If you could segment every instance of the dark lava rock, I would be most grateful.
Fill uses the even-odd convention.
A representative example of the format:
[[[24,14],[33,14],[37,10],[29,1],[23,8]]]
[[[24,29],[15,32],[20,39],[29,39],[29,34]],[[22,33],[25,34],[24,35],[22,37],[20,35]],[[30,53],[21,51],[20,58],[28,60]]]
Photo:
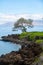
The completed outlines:
[[[7,41],[14,42],[22,44],[21,47],[21,49],[20,50],[15,52],[16,51],[12,51],[12,52],[5,55],[2,55],[0,58],[0,65],[32,65],[33,61],[34,61],[35,57],[39,56],[39,55],[42,51],[41,47],[39,47],[41,46],[31,41],[30,43],[28,40],[28,38],[26,37],[22,40],[19,40],[19,35],[17,35],[11,34],[13,35],[3,36],[2,39],[3,41]],[[36,36],[36,40],[38,38],[39,40],[39,37]],[[25,40],[26,38],[27,38],[27,40]]]
[[[33,62],[36,56],[40,56],[39,55],[42,51],[39,45],[34,43],[30,43],[30,44],[25,45],[24,44],[20,50],[15,52],[13,50],[12,52],[5,55],[2,55],[0,58],[0,65],[32,65]]]

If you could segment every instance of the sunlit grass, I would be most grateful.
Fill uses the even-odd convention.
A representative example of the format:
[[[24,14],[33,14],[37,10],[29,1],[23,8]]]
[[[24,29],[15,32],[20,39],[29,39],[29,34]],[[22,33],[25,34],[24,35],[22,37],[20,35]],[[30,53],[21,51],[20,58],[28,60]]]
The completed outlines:
[[[21,33],[19,38],[22,39],[27,36],[28,36],[28,40],[35,41],[33,40],[37,40],[35,39],[37,36],[41,38],[42,36],[43,38],[43,32],[24,32],[22,33]]]
[[[35,43],[39,44],[43,43],[43,39],[40,39],[35,41],[37,42]]]

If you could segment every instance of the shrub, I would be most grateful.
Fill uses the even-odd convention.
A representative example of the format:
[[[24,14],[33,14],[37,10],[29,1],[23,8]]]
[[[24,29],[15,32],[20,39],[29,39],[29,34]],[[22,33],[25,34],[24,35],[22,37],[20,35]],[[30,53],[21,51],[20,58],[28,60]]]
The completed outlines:
[[[40,44],[43,43],[43,39],[39,40],[41,39],[37,40],[36,39],[36,43]]]

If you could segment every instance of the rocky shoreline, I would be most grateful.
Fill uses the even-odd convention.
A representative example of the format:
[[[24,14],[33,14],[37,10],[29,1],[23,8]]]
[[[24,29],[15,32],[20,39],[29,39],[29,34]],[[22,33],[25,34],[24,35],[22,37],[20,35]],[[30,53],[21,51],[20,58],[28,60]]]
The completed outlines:
[[[39,56],[39,55],[42,51],[39,45],[38,45],[34,43],[35,44],[28,44],[25,46],[26,45],[22,46],[22,47],[18,52],[16,51],[17,52],[12,51],[11,53],[4,55],[3,54],[0,58],[0,65],[31,65],[35,58],[35,57]]]
[[[21,40],[19,38],[20,35],[18,34],[11,34],[13,35],[4,36],[0,37],[2,38],[2,41],[11,42],[22,45],[29,44],[32,42],[30,41],[29,41],[26,39],[25,38]]]
[[[42,50],[39,44],[37,44],[33,42],[26,41],[25,39],[21,40],[19,40],[19,35],[17,35],[11,34],[13,35],[4,36],[3,35],[2,40],[8,42],[6,41],[13,42],[14,43],[15,41],[18,45],[19,44],[23,45],[20,47],[22,48],[18,50],[20,51],[15,51],[17,52],[13,51],[12,52],[5,55],[1,55],[0,60],[0,65],[32,65],[33,61],[34,63],[35,57],[38,57],[42,51]],[[25,40],[25,41],[24,42],[24,40]]]

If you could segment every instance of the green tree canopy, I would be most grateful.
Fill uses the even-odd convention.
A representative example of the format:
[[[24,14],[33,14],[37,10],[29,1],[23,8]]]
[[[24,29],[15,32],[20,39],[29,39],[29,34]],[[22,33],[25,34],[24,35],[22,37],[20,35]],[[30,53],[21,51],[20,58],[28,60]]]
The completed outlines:
[[[33,20],[31,19],[27,19],[29,20],[22,18],[19,19],[15,22],[13,30],[17,29],[21,29],[23,32],[26,32],[26,27],[29,26],[27,27],[32,27],[33,25],[32,24]]]

